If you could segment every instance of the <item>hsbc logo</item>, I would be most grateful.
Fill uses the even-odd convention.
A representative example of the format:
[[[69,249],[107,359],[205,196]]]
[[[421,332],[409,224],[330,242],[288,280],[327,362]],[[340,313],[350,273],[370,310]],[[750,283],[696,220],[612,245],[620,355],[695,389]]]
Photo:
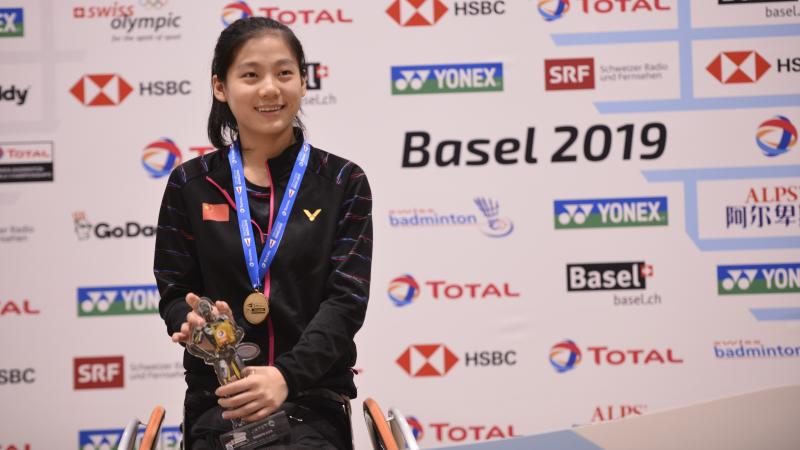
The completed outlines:
[[[446,375],[460,360],[452,350],[443,344],[419,344],[410,346],[397,358],[396,363],[407,373],[413,377],[441,377]],[[516,351],[512,350],[504,351],[495,350],[491,351],[474,351],[465,353],[463,359],[464,367],[512,366],[516,364]]]
[[[132,85],[119,74],[88,74],[80,78],[70,89],[70,93],[82,104],[89,107],[102,106],[115,106],[120,104],[134,91]],[[164,96],[187,95],[191,94],[191,82],[187,80],[159,80],[139,82],[139,96]]]
[[[760,80],[765,73],[773,66],[756,51],[748,50],[750,51],[730,51],[722,52],[713,59],[706,69],[711,75],[723,84],[739,84],[754,83]]]
[[[473,16],[502,15],[506,13],[504,0],[454,1],[450,7],[440,0],[394,0],[385,12],[398,24],[403,27],[434,26],[448,11],[452,10],[454,16]]]
[[[109,388],[120,388],[124,387],[124,360],[123,356],[108,356],[104,357],[86,357],[74,359],[74,390]]]
[[[545,60],[545,89],[549,91],[552,90],[568,90],[591,89],[595,89],[595,81],[594,58],[576,58],[574,59],[551,59]]]

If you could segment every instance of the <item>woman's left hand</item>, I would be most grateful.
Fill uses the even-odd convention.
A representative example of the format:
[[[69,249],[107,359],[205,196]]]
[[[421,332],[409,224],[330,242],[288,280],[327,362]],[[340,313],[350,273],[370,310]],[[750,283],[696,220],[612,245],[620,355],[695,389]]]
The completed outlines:
[[[281,372],[273,366],[251,366],[244,369],[246,377],[236,381],[219,387],[215,392],[219,398],[218,402],[225,410],[221,416],[225,419],[231,419],[240,418],[247,422],[252,422],[260,420],[275,412],[281,406],[288,396],[288,387]]]

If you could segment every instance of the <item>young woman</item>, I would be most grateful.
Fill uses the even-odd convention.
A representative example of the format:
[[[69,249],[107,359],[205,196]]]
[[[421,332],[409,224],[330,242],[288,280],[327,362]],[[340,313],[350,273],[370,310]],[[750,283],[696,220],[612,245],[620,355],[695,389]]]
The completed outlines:
[[[190,341],[193,327],[204,323],[197,310],[200,295],[216,300],[215,313],[228,313],[245,332],[244,341],[258,352],[249,362],[242,379],[220,387],[214,372],[203,360],[184,352],[187,385],[183,427],[185,449],[222,448],[217,436],[231,430],[231,418],[253,423],[283,409],[290,416],[291,434],[290,448],[352,448],[348,399],[356,396],[352,367],[357,359],[353,337],[363,323],[369,292],[372,242],[371,191],[365,174],[356,164],[309,145],[297,116],[306,88],[307,74],[303,47],[289,28],[269,18],[252,18],[236,21],[220,34],[212,63],[213,102],[208,123],[209,139],[219,150],[183,163],[171,173],[161,206],[156,243],[154,270],[161,296],[159,311],[173,340],[184,345]]]

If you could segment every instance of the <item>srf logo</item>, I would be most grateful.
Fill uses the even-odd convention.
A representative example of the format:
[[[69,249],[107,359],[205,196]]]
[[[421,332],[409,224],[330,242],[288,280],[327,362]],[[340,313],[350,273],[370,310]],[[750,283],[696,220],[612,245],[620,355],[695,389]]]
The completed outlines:
[[[737,265],[717,266],[717,283],[719,295],[756,294],[800,292],[800,263],[787,263],[781,264]]]
[[[389,16],[402,26],[430,26],[436,24],[448,10],[447,6],[440,0],[394,0],[386,11]]]
[[[571,370],[581,362],[582,355],[580,350],[572,340],[565,340],[556,344],[551,348],[549,358],[551,364],[558,373],[562,373]]]
[[[83,357],[74,359],[74,390],[85,389],[116,388],[120,388],[124,387],[124,360],[123,356],[107,356],[103,357]]]
[[[411,345],[397,358],[396,363],[412,377],[440,377],[446,375],[459,360],[457,356],[448,348],[442,344]]]
[[[572,59],[548,59],[544,61],[545,75],[545,89],[549,91],[554,90],[570,90],[595,89],[595,83],[594,58],[574,58]]]
[[[120,104],[132,92],[133,88],[119,74],[92,74],[81,77],[73,86],[70,91],[75,98],[85,106],[114,106]]]
[[[747,51],[730,51],[722,52],[714,58],[710,64],[705,69],[719,81],[724,84],[737,84],[756,83],[772,66],[761,55],[754,51],[749,50]]]
[[[411,303],[419,297],[420,291],[420,287],[416,280],[409,274],[405,274],[394,279],[389,283],[388,295],[391,301],[397,306],[405,306]]]

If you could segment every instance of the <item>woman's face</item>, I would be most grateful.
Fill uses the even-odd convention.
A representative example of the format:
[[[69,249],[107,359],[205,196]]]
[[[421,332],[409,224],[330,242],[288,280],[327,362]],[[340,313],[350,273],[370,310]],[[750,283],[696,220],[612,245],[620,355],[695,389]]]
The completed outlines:
[[[264,138],[276,139],[291,134],[293,121],[300,108],[302,98],[306,92],[306,82],[301,78],[298,62],[286,43],[279,35],[270,33],[249,39],[239,50],[226,75],[227,79],[224,84],[215,76],[213,80],[214,96],[220,101],[227,103],[237,122],[240,135],[244,141],[257,142]]]

